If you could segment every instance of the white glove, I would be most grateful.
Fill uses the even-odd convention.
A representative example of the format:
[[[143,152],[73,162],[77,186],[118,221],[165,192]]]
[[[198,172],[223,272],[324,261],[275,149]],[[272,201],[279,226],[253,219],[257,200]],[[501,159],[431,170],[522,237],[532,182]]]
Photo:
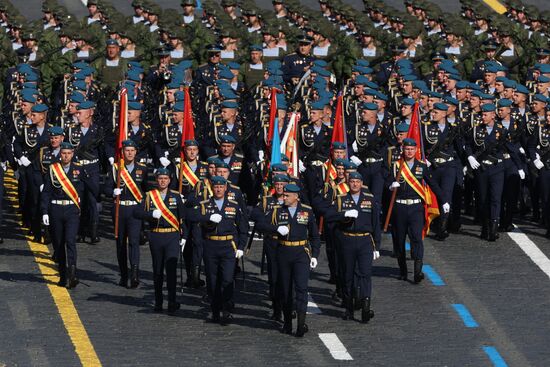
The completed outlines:
[[[316,258],[311,258],[310,263],[310,267],[311,269],[315,269],[316,268],[318,263]]]
[[[360,160],[357,156],[354,156],[356,155],[350,157],[350,161],[354,163],[354,164],[358,166],[362,164],[361,158]]]
[[[214,213],[216,214],[212,214],[209,219],[212,222],[216,223],[220,223],[222,219],[222,216],[220,214]]]
[[[7,162],[2,162],[0,163],[1,167],[4,172],[7,171],[8,167],[8,162],[6,161]]]
[[[520,146],[519,151],[521,154],[525,155],[525,151],[523,147],[521,147]]]
[[[466,175],[468,167],[467,169],[466,165],[464,168],[463,166],[463,174]]]
[[[245,253],[241,250],[237,250],[235,256],[238,259],[240,259],[244,254]]]
[[[31,162],[26,156],[22,156],[19,160],[22,166],[23,165],[25,167],[29,166],[31,163]]]
[[[183,253],[185,248],[186,243],[186,239],[181,238],[179,243],[181,248],[181,252]]]
[[[396,181],[394,181],[390,186],[389,188],[391,192],[392,191],[393,191],[400,187],[400,183]]]
[[[289,231],[288,227],[286,226],[280,226],[277,228],[277,232],[281,235],[284,236],[288,235]]]
[[[303,160],[299,160],[299,172],[303,173],[304,171],[305,173],[306,168],[302,161]]]
[[[355,209],[350,209],[352,210],[348,210],[344,213],[344,217],[349,218],[357,218],[358,216],[358,211]]]
[[[152,214],[153,218],[158,219],[160,219],[162,215],[161,211],[157,209],[156,209],[154,210],[153,210]]]
[[[533,162],[536,168],[540,170],[541,169],[545,166],[544,165],[542,161],[538,158],[533,161]]]
[[[379,251],[374,251],[373,254],[373,260],[376,260],[380,258],[380,254]]]
[[[50,222],[49,221],[49,216],[48,214],[44,214],[42,217],[42,221],[44,225],[49,226]]]
[[[42,192],[44,188],[44,184],[41,184],[39,188],[39,191]]]
[[[445,214],[450,212],[450,204],[448,203],[444,203],[442,206],[443,211]]]
[[[524,180],[526,176],[524,171],[523,169],[519,169],[518,172],[519,175],[521,180]]]
[[[353,152],[357,153],[358,152],[358,148],[357,143],[355,140],[352,144],[352,146]]]
[[[476,160],[476,158],[472,156],[468,156],[468,158],[467,158],[470,165],[474,170],[479,168],[480,167],[480,163]]]
[[[159,160],[161,164],[164,167],[168,167],[166,166],[170,165],[170,161],[165,157],[161,157]]]
[[[122,189],[118,188],[114,188],[113,191],[113,196],[115,197],[121,195],[122,191]]]
[[[110,164],[110,165],[114,165],[114,157],[109,157],[108,160]]]
[[[432,165],[430,161],[426,159],[425,164],[426,162],[427,167],[430,167]]]
[[[264,159],[264,152],[263,150],[259,150],[258,155],[259,161],[263,161]]]

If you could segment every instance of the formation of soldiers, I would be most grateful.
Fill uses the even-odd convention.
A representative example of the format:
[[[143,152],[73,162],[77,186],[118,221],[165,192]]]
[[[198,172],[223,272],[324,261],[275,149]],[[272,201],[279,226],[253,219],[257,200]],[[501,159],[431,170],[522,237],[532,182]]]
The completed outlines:
[[[339,1],[319,0],[319,10],[306,9],[297,1],[273,0],[273,10],[261,10],[251,1],[203,1],[199,10],[194,0],[181,0],[182,10],[162,9],[151,1],[133,0],[134,15],[127,18],[105,1],[87,0],[89,16],[79,21],[54,0],[43,3],[43,20],[29,24],[7,0],[0,3],[0,71],[3,76],[0,142],[1,178],[10,166],[18,179],[19,206],[25,226],[37,242],[52,242],[62,287],[77,287],[77,243],[100,243],[100,212],[112,207],[121,287],[139,287],[140,244],[149,243],[153,260],[155,311],[162,312],[164,277],[168,291],[168,313],[177,312],[176,285],[178,260],[182,257],[187,274],[186,286],[200,288],[204,271],[213,321],[227,324],[232,317],[234,276],[255,235],[262,237],[274,320],[283,322],[282,331],[291,335],[293,316],[297,321],[297,337],[308,331],[305,322],[309,270],[316,267],[323,239],[335,297],[341,300],[345,319],[354,319],[354,311],[360,309],[362,323],[371,320],[371,264],[379,255],[383,222],[390,209],[393,248],[402,280],[409,279],[404,245],[408,235],[414,264],[413,283],[422,282],[423,244],[427,197],[422,185],[428,185],[437,199],[440,215],[431,225],[434,238],[441,241],[460,230],[463,215],[471,216],[481,227],[481,239],[495,241],[501,232],[512,230],[514,219],[532,214],[532,221],[545,227],[550,238],[550,53],[549,39],[550,13],[510,0],[501,16],[478,2],[463,0],[461,14],[446,14],[436,4],[423,0],[405,0],[405,13],[377,1],[365,0],[363,12]],[[298,116],[298,161],[283,154],[281,162],[270,162],[272,130],[285,137],[292,116]],[[342,139],[334,140],[335,121],[346,121]],[[412,139],[409,126],[419,121],[420,139]],[[126,133],[121,140],[119,121],[127,121]],[[188,136],[189,107],[192,111],[192,139]],[[120,98],[123,89],[129,98],[125,107]]]

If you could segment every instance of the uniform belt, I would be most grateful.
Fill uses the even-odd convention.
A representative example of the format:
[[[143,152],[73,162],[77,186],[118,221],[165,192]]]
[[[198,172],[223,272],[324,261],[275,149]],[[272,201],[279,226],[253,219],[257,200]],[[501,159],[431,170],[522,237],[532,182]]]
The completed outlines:
[[[282,240],[278,243],[284,246],[303,246],[307,244],[307,240],[297,241],[286,241]]]
[[[509,153],[503,153],[503,158],[506,159],[510,159],[511,157]]]
[[[79,160],[78,162],[82,165],[87,165],[96,163],[100,160],[96,159],[92,159],[94,160]]]
[[[70,205],[75,205],[74,201],[70,200],[51,200],[51,202],[52,204],[65,206]]]
[[[233,235],[229,235],[225,236],[207,236],[208,241],[209,240],[220,241],[224,241],[233,240]]]
[[[138,202],[131,200],[122,200],[118,203],[120,203],[120,205],[125,206],[130,206],[137,205],[138,203]]]
[[[156,228],[151,230],[151,232],[160,233],[170,233],[177,232],[180,230],[171,227],[169,228]]]
[[[396,202],[400,204],[409,205],[418,204],[422,202],[421,199],[397,199]]]
[[[320,160],[314,160],[316,161],[312,161],[309,163],[313,166],[322,166],[324,163]]]
[[[435,158],[434,161],[436,164],[440,164],[453,161],[454,159],[454,157],[451,157],[447,159],[443,158]]]
[[[342,232],[345,236],[354,237],[361,237],[370,236],[370,233],[368,232]]]
[[[482,163],[486,165],[491,165],[500,163],[504,160],[500,159],[498,159],[497,162],[493,162],[489,160],[484,160],[480,163]]]
[[[365,158],[364,161],[366,163],[373,163],[380,162],[384,159],[380,158]]]

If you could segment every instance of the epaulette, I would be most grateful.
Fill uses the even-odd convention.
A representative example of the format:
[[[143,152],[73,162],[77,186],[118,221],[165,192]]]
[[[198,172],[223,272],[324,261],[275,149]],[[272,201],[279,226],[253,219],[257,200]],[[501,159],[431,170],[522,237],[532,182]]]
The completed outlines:
[[[302,207],[309,209],[312,209],[312,207],[308,205],[304,204],[302,204]]]
[[[207,165],[207,162],[201,161],[199,161],[200,164]]]
[[[230,199],[228,199],[228,203],[229,202],[233,204],[238,205],[238,203],[237,202]]]
[[[77,166],[81,166],[82,165],[78,162],[72,162],[73,164]]]
[[[198,68],[201,68],[208,65],[208,63],[206,63],[199,65]]]
[[[208,159],[213,158],[217,158],[218,156],[219,155],[214,155],[209,157],[208,158]]]
[[[170,190],[170,192],[175,194],[180,195],[180,193],[178,191],[174,190]]]
[[[298,53],[294,52],[289,54],[286,56],[298,55],[296,54]]]
[[[205,204],[209,202],[209,200],[202,200],[204,201],[200,201],[199,204]]]
[[[150,125],[147,124],[142,122],[143,127],[147,129],[150,129],[151,128]]]
[[[245,157],[241,154],[237,153],[235,153],[235,156],[240,158],[244,158]]]
[[[239,189],[240,191],[240,187],[231,183],[228,185],[233,188]]]

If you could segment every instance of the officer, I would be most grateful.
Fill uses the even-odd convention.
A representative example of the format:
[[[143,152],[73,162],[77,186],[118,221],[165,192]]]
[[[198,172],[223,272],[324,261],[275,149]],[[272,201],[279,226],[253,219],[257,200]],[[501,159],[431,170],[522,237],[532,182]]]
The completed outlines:
[[[388,178],[391,182],[390,191],[397,190],[395,203],[392,214],[392,239],[394,243],[394,249],[400,270],[399,280],[408,280],[405,247],[405,241],[408,233],[411,247],[411,256],[414,261],[414,283],[419,284],[425,276],[422,272],[424,250],[423,241],[423,230],[425,223],[425,210],[422,202],[426,202],[424,184],[428,185],[438,198],[442,197],[440,188],[431,178],[426,164],[416,159],[417,144],[414,139],[406,138],[403,142],[403,161],[399,164],[394,164]],[[401,175],[397,174],[401,168]],[[399,181],[396,180],[399,175]]]
[[[320,239],[315,217],[311,207],[301,203],[299,199],[300,188],[294,184],[286,184],[284,191],[284,205],[275,207],[267,213],[259,229],[267,234],[277,236],[278,245],[277,254],[278,270],[279,274],[278,283],[280,298],[283,305],[284,324],[281,331],[286,334],[292,334],[292,312],[294,303],[297,315],[297,324],[296,337],[303,337],[308,330],[305,322],[308,299],[308,283],[310,267],[315,269],[320,249]],[[295,296],[293,301],[293,292]]]
[[[465,149],[469,165],[475,173],[475,185],[479,200],[479,207],[482,211],[480,214],[483,219],[481,238],[490,241],[495,241],[498,237],[498,227],[502,194],[504,182],[504,152],[506,148],[514,154],[518,154],[517,148],[507,143],[508,133],[501,124],[496,123],[495,118],[496,105],[492,104],[483,104],[482,109],[482,124],[474,127],[466,142]]]
[[[183,150],[184,154],[184,160],[182,168],[178,162],[175,166],[176,177],[179,179],[180,171],[182,174],[182,185],[181,194],[186,198],[194,190],[196,185],[208,175],[208,164],[199,160],[199,143],[193,139],[184,141],[184,146]]]
[[[124,140],[122,143],[122,156],[123,162],[118,162],[113,165],[105,186],[105,192],[107,196],[115,198],[115,204],[113,207],[113,215],[114,221],[118,221],[118,231],[116,234],[117,256],[120,273],[120,278],[119,285],[123,287],[128,287],[128,255],[129,255],[131,274],[131,281],[130,288],[137,288],[139,285],[139,270],[140,250],[139,250],[141,227],[142,222],[134,216],[134,212],[143,199],[143,193],[147,192],[147,183],[148,171],[146,166],[136,161],[137,150],[136,143],[131,140]],[[115,208],[117,204],[119,206],[118,213],[118,217],[115,216]]]
[[[298,38],[298,46],[296,52],[288,55],[283,58],[282,66],[283,74],[283,79],[288,83],[296,84],[303,75],[309,68],[316,59],[311,55],[313,39],[308,36],[302,36]]]
[[[272,236],[266,236],[263,240],[263,248],[267,261],[267,270],[269,289],[269,295],[272,302],[272,307],[273,313],[271,319],[278,322],[282,321],[282,306],[278,294],[277,284],[278,276],[277,249],[278,242],[276,237]],[[251,219],[256,223],[261,222],[264,216],[276,206],[281,206],[284,202],[284,187],[289,183],[289,178],[284,174],[274,174],[272,178],[274,193],[267,192],[262,197],[261,201],[257,207],[255,207],[251,214]]]
[[[338,243],[339,258],[344,280],[343,297],[345,307],[344,320],[354,319],[354,305],[353,298],[354,280],[358,282],[355,287],[359,287],[358,299],[360,300],[362,311],[361,321],[366,324],[375,314],[370,308],[372,283],[371,285],[372,260],[380,256],[376,250],[380,243],[381,237],[379,218],[380,208],[374,197],[363,184],[363,178],[360,173],[354,172],[349,175],[348,180],[349,192],[343,195],[338,195],[335,201],[336,209],[326,216],[327,221],[336,222],[336,239]]]
[[[50,232],[58,266],[60,278],[57,285],[71,289],[77,286],[79,282],[76,276],[77,255],[76,242],[80,218],[80,200],[83,192],[84,180],[82,167],[77,163],[73,162],[74,148],[69,142],[63,142],[60,147],[60,161],[53,163],[49,166],[49,173],[45,182],[41,198],[42,221],[44,225],[51,226]]]
[[[211,301],[212,321],[218,322],[222,325],[227,325],[232,317],[231,312],[233,305],[233,290],[234,284],[235,258],[239,259],[244,255],[243,251],[247,243],[248,231],[248,220],[243,220],[242,211],[237,202],[226,198],[227,180],[219,175],[211,178],[213,196],[207,200],[201,201],[199,206],[195,207],[194,214],[197,221],[201,223],[200,230],[202,235],[207,288],[208,294]]]
[[[138,218],[149,222],[149,244],[152,256],[155,296],[154,312],[163,312],[163,295],[164,269],[166,269],[166,283],[168,291],[168,313],[172,315],[181,307],[176,300],[177,266],[180,247],[184,249],[186,241],[185,225],[183,225],[185,218],[185,209],[184,204],[178,192],[169,190],[170,180],[170,172],[163,167],[156,170],[156,178],[157,188],[147,192],[135,214]]]
[[[237,186],[241,186],[241,175],[243,167],[243,162],[244,158],[243,155],[235,152],[236,141],[234,137],[228,135],[220,136],[220,140],[219,154],[213,157],[219,158],[217,159],[228,164],[230,169],[229,181]]]

